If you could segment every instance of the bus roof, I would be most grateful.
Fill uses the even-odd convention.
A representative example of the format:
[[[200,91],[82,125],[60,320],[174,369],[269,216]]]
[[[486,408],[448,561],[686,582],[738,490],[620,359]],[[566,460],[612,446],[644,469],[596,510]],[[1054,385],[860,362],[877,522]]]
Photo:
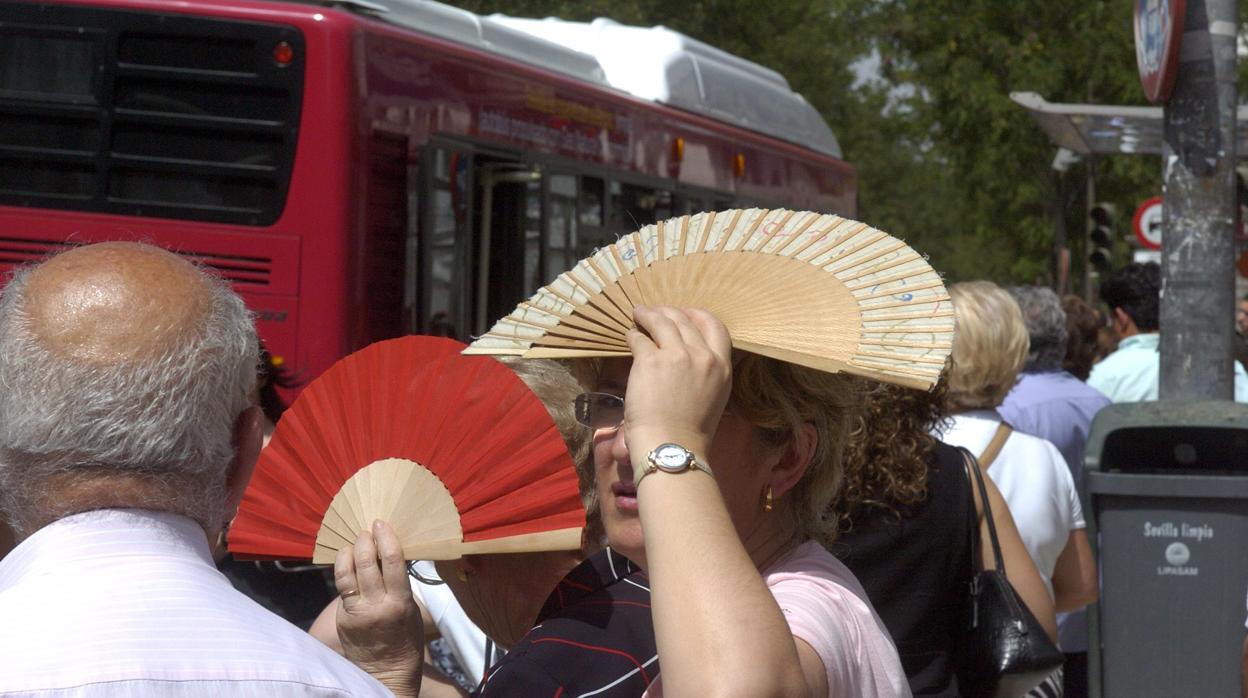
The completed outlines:
[[[484,17],[465,10],[430,0],[319,0],[319,4],[331,5],[369,14],[385,22],[542,67],[586,82],[609,86],[598,60],[584,53],[509,27],[491,17]]]
[[[489,19],[593,56],[600,62],[609,84],[642,99],[654,101],[776,137],[838,158],[843,157],[838,142],[822,116],[777,72],[664,27],[635,27],[601,17],[589,23],[571,22],[553,18],[538,20],[493,15]]]
[[[555,18],[531,19],[495,14],[486,17],[430,0],[323,0],[327,4],[367,12],[386,22],[517,60],[596,85],[623,91],[641,99],[662,104],[778,138],[841,159],[840,145],[820,114],[777,72],[664,27],[634,27],[603,18],[587,23],[565,21]]]

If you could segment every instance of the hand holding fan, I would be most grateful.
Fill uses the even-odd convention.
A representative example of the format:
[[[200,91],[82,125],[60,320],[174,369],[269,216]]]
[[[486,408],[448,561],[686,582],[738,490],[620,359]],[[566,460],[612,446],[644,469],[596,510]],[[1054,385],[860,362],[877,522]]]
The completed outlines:
[[[624,333],[633,327],[632,308],[641,304],[706,308],[726,325],[736,348],[830,372],[843,371],[886,382],[927,389],[936,382],[952,346],[953,309],[941,279],[918,253],[901,241],[861,223],[831,215],[803,212],[749,209],[684,216],[644,228],[600,249],[538,292],[471,345],[465,353],[557,358],[629,355]]]
[[[229,535],[229,550],[243,558],[310,558],[317,563],[332,563],[336,553],[379,518],[390,522],[401,540],[406,559],[456,559],[464,554],[572,549],[579,547],[585,514],[578,490],[576,470],[559,431],[541,402],[511,369],[490,358],[461,356],[464,345],[445,338],[413,336],[373,344],[341,360],[305,388],[278,424],[268,447],[264,448]]]

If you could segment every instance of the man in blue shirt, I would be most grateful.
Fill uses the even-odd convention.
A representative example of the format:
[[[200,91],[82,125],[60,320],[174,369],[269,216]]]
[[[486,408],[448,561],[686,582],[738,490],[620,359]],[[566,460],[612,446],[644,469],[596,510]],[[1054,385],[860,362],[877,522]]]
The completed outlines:
[[[1116,402],[1157,401],[1160,369],[1159,331],[1160,267],[1155,263],[1127,265],[1115,273],[1101,285],[1101,297],[1110,308],[1112,325],[1120,340],[1118,349],[1093,367],[1087,383]],[[1248,375],[1241,364],[1234,362],[1234,395],[1237,402],[1248,402]]]
[[[1058,296],[1050,289],[1043,287],[1016,287],[1008,290],[1018,303],[1028,330],[1030,346],[1027,360],[1017,382],[998,410],[1009,424],[1020,431],[1047,439],[1055,444],[1071,469],[1077,485],[1082,486],[1081,478],[1084,448],[1092,419],[1101,408],[1112,402],[1108,397],[1061,368],[1067,345],[1066,316]]]

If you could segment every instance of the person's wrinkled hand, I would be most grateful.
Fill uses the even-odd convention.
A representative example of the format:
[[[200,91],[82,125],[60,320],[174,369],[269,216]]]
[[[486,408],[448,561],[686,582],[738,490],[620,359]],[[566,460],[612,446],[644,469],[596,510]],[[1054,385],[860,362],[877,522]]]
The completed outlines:
[[[625,414],[629,451],[636,456],[642,457],[662,441],[671,441],[704,455],[716,430],[731,389],[731,341],[725,326],[706,310],[639,306],[634,309],[634,318],[640,330],[631,330],[627,337],[633,360],[628,380]]]
[[[385,685],[398,696],[416,696],[419,692],[423,654],[423,624],[419,608],[413,598],[400,543],[392,528],[384,522],[376,521],[371,532],[361,532],[354,545],[341,549],[335,559],[334,575],[340,601],[336,616],[336,625],[344,656]]]

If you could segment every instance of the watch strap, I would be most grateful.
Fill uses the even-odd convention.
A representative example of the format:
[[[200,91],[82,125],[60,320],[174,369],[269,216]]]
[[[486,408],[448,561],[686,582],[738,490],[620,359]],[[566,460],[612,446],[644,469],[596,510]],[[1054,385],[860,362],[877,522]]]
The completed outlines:
[[[652,463],[647,462],[636,475],[633,484],[635,489],[639,486],[640,482],[646,477],[657,470],[658,470],[657,466]]]

